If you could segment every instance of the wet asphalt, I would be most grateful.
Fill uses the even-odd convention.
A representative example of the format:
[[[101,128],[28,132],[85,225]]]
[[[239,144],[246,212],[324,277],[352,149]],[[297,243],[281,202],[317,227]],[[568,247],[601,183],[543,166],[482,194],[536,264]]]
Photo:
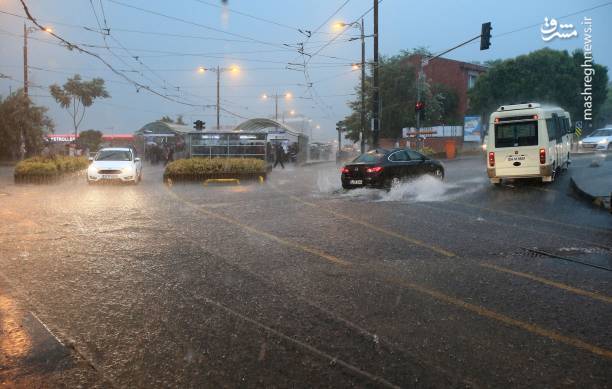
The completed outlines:
[[[550,185],[523,181],[495,187],[488,183],[482,158],[468,158],[446,162],[446,182],[423,178],[386,191],[374,190],[341,191],[338,168],[334,163],[274,170],[265,184],[217,185],[188,184],[162,185],[162,166],[145,166],[143,182],[137,186],[87,186],[83,177],[51,185],[13,185],[8,167],[0,169],[0,291],[5,303],[35,315],[73,356],[70,364],[60,352],[62,363],[39,368],[23,361],[38,350],[23,332],[11,355],[2,355],[0,379],[5,386],[76,387],[337,387],[558,387],[603,388],[612,386],[612,273],[602,268],[612,268],[612,216],[574,197],[569,187],[569,172]],[[2,344],[13,335],[2,312]],[[574,167],[586,166],[590,161],[584,156],[574,158]]]

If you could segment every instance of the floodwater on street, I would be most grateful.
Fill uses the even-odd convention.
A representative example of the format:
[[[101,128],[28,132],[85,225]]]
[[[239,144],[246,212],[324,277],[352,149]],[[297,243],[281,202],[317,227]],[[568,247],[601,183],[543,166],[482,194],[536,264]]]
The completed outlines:
[[[0,168],[0,288],[4,294],[2,304],[14,304],[15,319],[2,318],[4,327],[31,313],[67,348],[71,361],[57,350],[59,363],[51,370],[29,372],[27,378],[17,374],[20,361],[28,358],[28,352],[15,348],[2,364],[13,368],[0,373],[1,380],[20,386],[33,382],[48,382],[49,386],[154,387],[608,387],[612,381],[612,338],[610,331],[612,289],[612,239],[611,216],[575,199],[567,189],[567,174],[552,184],[524,183],[495,187],[489,184],[480,157],[446,162],[445,181],[425,177],[393,187],[390,191],[371,189],[341,190],[338,167],[333,163],[274,170],[265,183],[163,185],[161,166],[146,165],[141,185],[86,185],[84,177],[50,185],[13,185],[9,169]],[[16,344],[28,351],[37,340],[16,333]]]

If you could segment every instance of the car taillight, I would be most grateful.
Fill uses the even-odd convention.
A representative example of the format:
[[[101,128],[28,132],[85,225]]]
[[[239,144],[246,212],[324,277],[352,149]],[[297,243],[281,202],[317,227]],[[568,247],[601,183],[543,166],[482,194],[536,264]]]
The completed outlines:
[[[545,164],[546,160],[546,150],[543,148],[542,147],[539,151],[539,154],[540,164]]]
[[[379,166],[374,166],[376,167],[367,168],[366,171],[368,173],[378,173],[382,171],[383,169],[383,167]]]
[[[489,165],[490,167],[494,167],[495,165],[495,153],[493,152],[489,152],[489,156],[488,161],[489,159]]]
[[[343,174],[347,174],[349,173],[349,169],[347,167],[343,167],[341,170],[342,175]]]

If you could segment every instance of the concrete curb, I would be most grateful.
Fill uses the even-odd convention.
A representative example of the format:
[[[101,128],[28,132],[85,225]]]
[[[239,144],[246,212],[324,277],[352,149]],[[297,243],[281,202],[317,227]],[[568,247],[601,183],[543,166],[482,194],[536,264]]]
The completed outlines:
[[[330,160],[326,161],[317,161],[305,162],[299,165],[304,167],[318,165],[330,163],[336,163],[336,161]]]
[[[573,177],[570,177],[570,187],[579,197],[593,205],[597,207],[609,210],[612,214],[612,209],[610,205],[611,200],[610,197],[604,196],[596,196],[589,193],[580,187],[575,181]]]

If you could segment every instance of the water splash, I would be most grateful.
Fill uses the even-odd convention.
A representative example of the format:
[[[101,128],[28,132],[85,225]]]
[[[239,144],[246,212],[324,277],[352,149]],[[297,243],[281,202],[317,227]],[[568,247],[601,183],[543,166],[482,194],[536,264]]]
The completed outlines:
[[[359,188],[346,191],[342,189],[341,182],[339,176],[336,172],[319,172],[317,179],[318,194],[329,195],[337,195],[344,198],[366,201],[415,202],[428,202],[447,201],[476,192],[486,185],[487,181],[485,177],[479,177],[453,182],[441,181],[433,176],[423,176],[412,180],[406,181],[394,186],[389,190],[381,189]]]

